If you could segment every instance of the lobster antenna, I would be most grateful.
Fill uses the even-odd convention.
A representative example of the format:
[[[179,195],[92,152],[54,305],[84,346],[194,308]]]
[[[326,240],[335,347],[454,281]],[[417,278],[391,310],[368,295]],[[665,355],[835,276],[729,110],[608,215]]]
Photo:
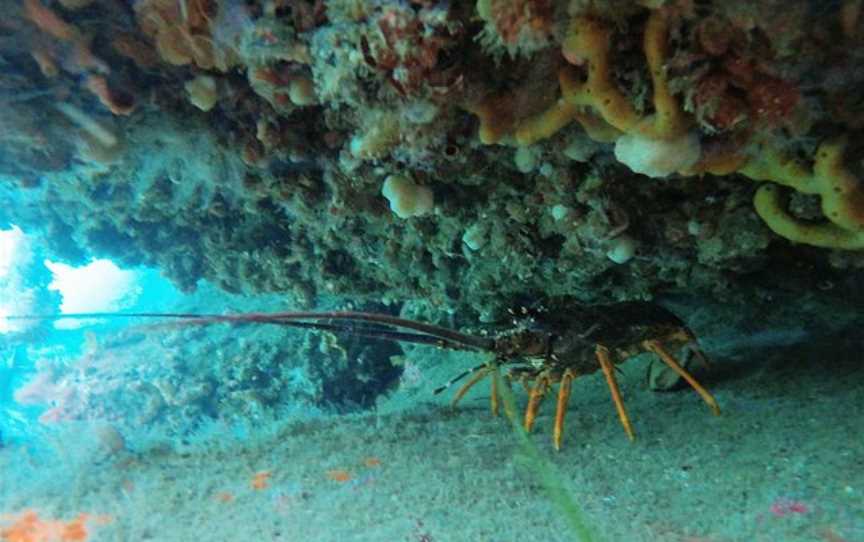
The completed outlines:
[[[348,325],[332,323],[288,321],[277,322],[282,325],[300,328],[327,331],[368,338],[434,346],[451,350],[472,350],[475,348],[452,342],[432,335],[406,332],[380,327]]]
[[[142,312],[129,313],[113,312],[98,312],[38,315],[14,315],[4,316],[8,320],[55,320],[68,319],[127,318],[178,319],[192,325],[207,325],[213,323],[260,323],[283,324],[305,320],[337,320],[374,323],[412,330],[436,338],[479,350],[489,351],[494,348],[494,339],[466,334],[444,327],[379,313],[347,311],[285,311],[287,312],[219,314],[191,313],[164,313]]]

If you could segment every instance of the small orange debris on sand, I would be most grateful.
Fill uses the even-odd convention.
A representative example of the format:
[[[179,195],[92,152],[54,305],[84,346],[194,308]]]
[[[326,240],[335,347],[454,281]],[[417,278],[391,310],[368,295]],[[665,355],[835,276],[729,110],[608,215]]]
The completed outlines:
[[[101,524],[109,523],[110,517],[105,516],[93,517],[91,515],[82,513],[75,519],[67,522],[60,520],[46,520],[40,519],[38,513],[32,510],[27,510],[20,514],[11,525],[0,527],[0,539],[6,542],[79,542],[86,541],[89,536],[86,526],[86,522],[92,519]],[[0,522],[7,520],[9,516],[0,517]]]
[[[332,480],[342,483],[350,481],[352,477],[349,471],[341,469],[327,471],[327,477]]]
[[[368,468],[372,468],[377,467],[381,465],[381,461],[379,458],[375,457],[368,457],[364,459],[364,465]]]
[[[261,490],[265,489],[269,487],[269,480],[272,475],[272,471],[260,471],[255,473],[251,480],[250,485],[253,489],[257,490]]]
[[[214,497],[217,501],[224,503],[228,503],[233,502],[235,498],[233,494],[229,492],[225,491],[226,492],[221,492],[217,493]]]

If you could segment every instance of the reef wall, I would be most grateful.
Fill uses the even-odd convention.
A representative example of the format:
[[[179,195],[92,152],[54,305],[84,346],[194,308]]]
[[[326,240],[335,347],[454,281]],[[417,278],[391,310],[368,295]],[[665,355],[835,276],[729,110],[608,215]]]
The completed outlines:
[[[515,304],[565,294],[587,302],[639,298],[680,290],[724,297],[778,285],[810,291],[860,283],[864,258],[864,194],[861,145],[864,24],[861,1],[543,0],[480,0],[476,2],[312,0],[139,0],[133,3],[79,0],[4,0],[1,26],[0,219],[42,235],[52,257],[72,263],[103,255],[126,265],[153,265],[186,291],[205,278],[228,292],[280,292],[311,306],[322,293],[378,302],[414,300],[432,311],[456,312],[466,319],[493,321]]]

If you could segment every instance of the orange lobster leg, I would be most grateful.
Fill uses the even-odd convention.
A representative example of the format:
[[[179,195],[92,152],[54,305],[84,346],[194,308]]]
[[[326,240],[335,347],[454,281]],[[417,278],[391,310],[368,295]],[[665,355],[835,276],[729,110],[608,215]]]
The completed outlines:
[[[524,422],[524,427],[526,432],[530,432],[533,426],[541,402],[544,397],[548,387],[549,380],[547,376],[541,374],[536,378],[534,387],[530,391],[529,398],[525,413]]]
[[[485,377],[490,374],[491,369],[488,367],[479,370],[464,384],[460,388],[455,394],[451,402],[451,406],[455,406],[472,387]]]
[[[716,401],[710,393],[696,381],[694,377],[688,372],[676,361],[672,355],[668,353],[659,341],[653,340],[647,340],[642,343],[645,349],[658,355],[662,361],[687,382],[702,398],[711,409],[715,415],[720,415],[720,410]]]
[[[625,409],[616,378],[614,372],[614,366],[611,360],[609,350],[604,345],[596,344],[595,353],[608,384],[621,423],[630,440],[635,440],[635,435],[629,418]]]
[[[561,377],[557,401],[556,412],[553,437],[556,450],[560,450],[563,432],[564,421],[567,405],[570,395],[572,382],[575,377],[571,370],[567,369]]]

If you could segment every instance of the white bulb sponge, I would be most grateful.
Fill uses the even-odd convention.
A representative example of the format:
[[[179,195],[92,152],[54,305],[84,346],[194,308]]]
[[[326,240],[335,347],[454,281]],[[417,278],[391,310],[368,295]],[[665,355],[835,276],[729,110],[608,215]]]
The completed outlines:
[[[637,248],[637,243],[633,238],[625,234],[617,237],[611,241],[611,245],[605,255],[612,261],[618,264],[623,264],[628,262],[635,256]]]
[[[633,171],[651,177],[665,177],[673,173],[684,170],[694,165],[700,159],[701,147],[698,138],[695,134],[687,133],[673,139],[665,140],[650,138],[634,133],[624,135],[617,139],[614,150],[616,159],[627,166]]]
[[[389,202],[392,211],[401,218],[406,218],[424,215],[432,211],[434,203],[434,197],[432,192],[429,188],[417,185],[409,178],[399,175],[389,175],[382,186],[382,194]]]

